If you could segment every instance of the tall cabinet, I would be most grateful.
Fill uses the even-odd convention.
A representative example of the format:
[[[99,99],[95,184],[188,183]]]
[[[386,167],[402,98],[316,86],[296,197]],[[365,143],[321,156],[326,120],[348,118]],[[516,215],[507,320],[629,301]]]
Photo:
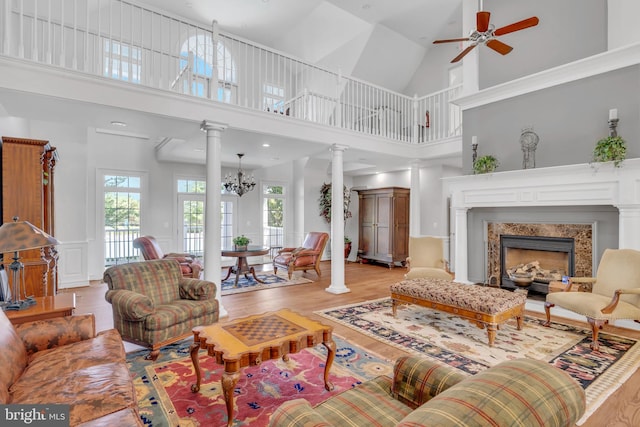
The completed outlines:
[[[408,254],[409,226],[409,210],[410,190],[405,188],[391,187],[377,189],[359,190],[359,222],[360,226],[359,245],[359,255],[361,259],[385,263],[392,267],[398,262],[404,263]]]
[[[18,217],[20,221],[27,221],[54,237],[54,170],[58,158],[56,149],[50,146],[48,141],[7,137],[3,136],[0,145],[0,153],[2,169],[0,176],[2,194],[0,198],[0,207],[2,223],[13,221],[13,217]],[[26,296],[41,296],[56,295],[58,280],[57,264],[58,254],[55,247],[21,251],[19,255],[24,267],[24,279]],[[2,254],[5,268],[12,262],[13,253]]]

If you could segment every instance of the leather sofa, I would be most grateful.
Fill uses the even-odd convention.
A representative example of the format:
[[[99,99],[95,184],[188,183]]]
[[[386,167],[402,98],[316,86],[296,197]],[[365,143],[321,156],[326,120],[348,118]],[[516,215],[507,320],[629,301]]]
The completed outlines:
[[[217,288],[215,283],[198,279],[183,277],[179,263],[173,259],[164,259],[115,265],[105,270],[103,278],[108,287],[105,298],[112,306],[114,325],[124,340],[151,348],[149,359],[156,360],[161,347],[192,335],[192,327],[213,324],[219,320],[219,304],[215,298]]]
[[[95,334],[95,319],[93,315],[78,315],[24,323],[14,327],[4,313],[0,313],[0,404],[70,404],[69,425],[86,427],[111,426],[142,426],[138,411],[137,401],[132,379],[126,363],[124,346],[119,333],[114,329]]]
[[[573,426],[585,412],[585,394],[579,383],[561,370],[545,362],[531,359],[519,359],[504,362],[472,376],[466,376],[450,367],[417,356],[403,356],[395,362],[393,379],[381,376],[343,392],[313,408],[305,399],[292,400],[281,405],[270,417],[271,427],[353,426],[374,427],[398,426],[407,427],[426,426],[505,427],[520,426],[535,427]]]

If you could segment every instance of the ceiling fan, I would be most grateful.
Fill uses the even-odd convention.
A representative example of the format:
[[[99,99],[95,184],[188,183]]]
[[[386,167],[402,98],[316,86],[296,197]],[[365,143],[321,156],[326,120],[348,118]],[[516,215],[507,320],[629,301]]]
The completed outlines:
[[[436,40],[432,43],[436,44],[452,42],[471,41],[472,43],[468,46],[457,56],[450,62],[453,63],[460,61],[466,55],[478,44],[483,44],[497,52],[503,55],[508,54],[513,48],[497,39],[496,37],[531,27],[536,26],[539,22],[538,17],[531,17],[497,29],[492,25],[490,25],[490,12],[479,10],[476,16],[476,29],[470,32],[469,37],[452,39]],[[482,3],[479,8],[482,9]]]

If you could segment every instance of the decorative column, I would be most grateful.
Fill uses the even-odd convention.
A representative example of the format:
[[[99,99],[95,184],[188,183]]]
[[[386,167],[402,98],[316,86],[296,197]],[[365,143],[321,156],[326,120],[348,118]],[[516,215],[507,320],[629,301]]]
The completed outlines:
[[[332,182],[331,235],[331,282],[330,287],[326,289],[327,292],[338,294],[346,293],[351,291],[345,286],[344,257],[344,194],[343,189],[344,185],[343,172],[343,153],[348,147],[340,145],[334,144],[331,149],[332,153]]]
[[[640,250],[640,239],[637,238],[640,236],[640,206],[636,204],[631,205],[617,205],[619,212],[619,238],[618,247],[622,249],[631,249]]]
[[[228,313],[222,304],[220,288],[221,278],[221,221],[220,216],[221,194],[221,150],[222,132],[226,129],[227,125],[204,120],[201,124],[201,130],[206,131],[206,183],[205,212],[204,267],[204,279],[219,284],[216,295],[219,305],[220,317],[227,317]]]
[[[420,200],[420,162],[416,160],[411,162],[411,172],[410,176],[411,180],[410,187],[410,236],[419,237],[421,234],[421,223]]]
[[[468,208],[464,207],[455,207],[455,227],[454,232],[455,252],[454,269],[456,282],[465,283],[470,283],[468,280],[468,240],[467,217]]]

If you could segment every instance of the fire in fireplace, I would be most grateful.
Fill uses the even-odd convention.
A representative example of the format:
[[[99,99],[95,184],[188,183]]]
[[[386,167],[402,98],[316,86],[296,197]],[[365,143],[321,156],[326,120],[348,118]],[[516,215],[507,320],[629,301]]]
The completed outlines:
[[[501,286],[505,288],[515,288],[525,286],[532,291],[543,293],[547,293],[549,281],[559,280],[564,276],[573,276],[575,269],[575,243],[573,238],[538,236],[500,235],[500,254]]]

